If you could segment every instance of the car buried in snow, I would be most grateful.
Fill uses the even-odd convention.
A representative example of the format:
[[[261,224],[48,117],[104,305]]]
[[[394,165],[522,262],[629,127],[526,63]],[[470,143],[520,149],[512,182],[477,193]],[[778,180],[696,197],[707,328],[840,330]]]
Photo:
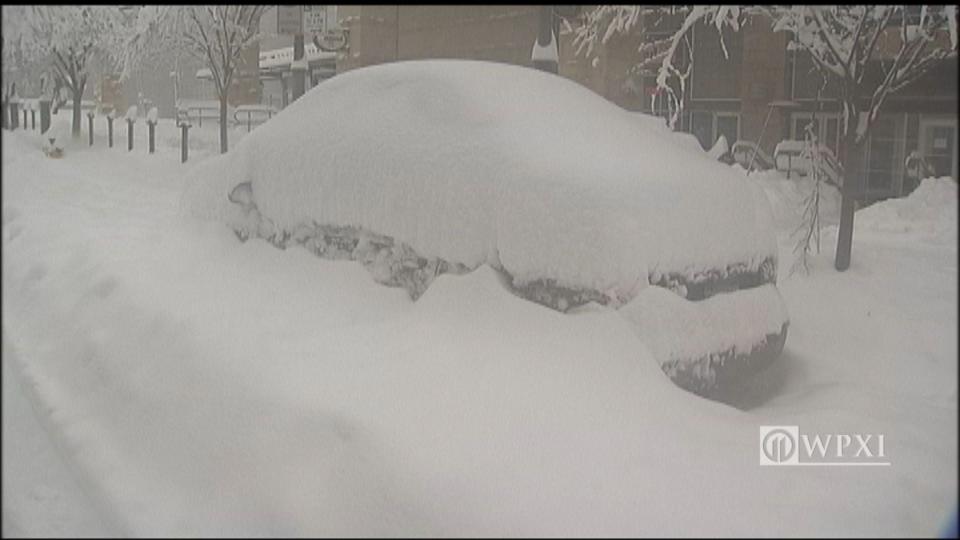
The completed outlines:
[[[279,247],[302,246],[320,257],[360,261],[381,284],[404,287],[415,301],[438,274],[463,274],[485,263],[501,273],[505,287],[519,296],[565,313],[591,303],[619,310],[677,385],[706,397],[724,399],[725,393],[776,359],[784,346],[789,320],[776,286],[777,248],[769,206],[760,188],[737,171],[714,160],[667,128],[660,119],[627,112],[573,81],[525,67],[477,61],[433,60],[392,63],[348,71],[320,84],[242,140],[230,153],[207,160],[192,170],[184,202],[188,212],[228,223],[240,239],[262,238]]]

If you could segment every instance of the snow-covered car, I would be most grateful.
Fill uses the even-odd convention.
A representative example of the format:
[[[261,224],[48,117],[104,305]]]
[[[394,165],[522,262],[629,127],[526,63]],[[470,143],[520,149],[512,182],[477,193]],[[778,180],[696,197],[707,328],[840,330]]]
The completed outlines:
[[[192,214],[226,221],[242,240],[259,236],[282,248],[297,244],[322,257],[361,261],[380,283],[405,287],[415,300],[439,273],[466,273],[485,263],[499,271],[507,288],[522,297],[564,312],[592,303],[619,310],[659,360],[665,372],[679,385],[704,396],[721,396],[727,387],[771,362],[782,352],[789,321],[776,285],[777,248],[768,204],[761,190],[741,174],[682,141],[656,118],[640,119],[571,80],[523,67],[476,61],[431,60],[393,63],[349,71],[322,83],[245,138],[232,151],[194,167],[183,205]]]

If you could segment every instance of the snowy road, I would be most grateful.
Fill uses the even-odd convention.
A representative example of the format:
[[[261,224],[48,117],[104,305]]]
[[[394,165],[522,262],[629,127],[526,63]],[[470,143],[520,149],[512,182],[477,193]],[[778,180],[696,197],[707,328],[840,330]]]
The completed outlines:
[[[98,537],[118,535],[117,531],[102,514],[88,492],[83,491],[81,477],[73,468],[77,466],[69,459],[63,458],[52,435],[43,424],[44,420],[34,409],[29,389],[16,370],[15,364],[18,360],[13,349],[8,343],[4,331],[2,344],[3,396],[2,400],[3,456],[3,537]]]
[[[604,311],[564,316],[506,294],[490,271],[440,279],[413,305],[402,291],[378,286],[354,263],[323,261],[299,249],[280,251],[259,240],[240,245],[224,227],[183,222],[177,214],[182,172],[173,144],[155,156],[99,147],[70,149],[64,159],[49,161],[24,134],[3,132],[3,311],[13,355],[4,343],[4,534],[78,534],[120,530],[135,535],[511,534],[748,535],[935,535],[956,505],[957,345],[956,187],[949,184],[904,208],[889,204],[859,217],[853,267],[842,276],[830,270],[830,234],[809,276],[781,276],[779,284],[792,318],[784,356],[748,413],[702,400],[673,387],[620,318]],[[760,468],[757,463],[757,429],[765,424],[799,424],[804,430],[883,432],[893,466],[884,468]],[[7,391],[19,379],[35,383],[38,424],[24,395]],[[25,369],[9,378],[10,359]]]

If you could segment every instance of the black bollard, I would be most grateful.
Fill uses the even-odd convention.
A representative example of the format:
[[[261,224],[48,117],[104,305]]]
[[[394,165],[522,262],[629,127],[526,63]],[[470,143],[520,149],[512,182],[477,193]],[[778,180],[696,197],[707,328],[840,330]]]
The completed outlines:
[[[155,149],[155,130],[156,122],[147,121],[148,126],[149,144],[149,153],[154,153]]]
[[[31,129],[36,130],[36,113],[35,109],[31,108],[30,112],[31,122]]]
[[[108,124],[108,145],[111,149],[113,145],[113,121],[114,119],[112,115],[107,115],[106,119]]]
[[[40,108],[40,121],[41,125],[40,129],[41,133],[45,133],[49,129],[51,121],[51,111],[50,113],[51,102],[47,100],[42,100],[39,102]]]
[[[27,121],[28,115],[28,111],[25,107],[22,112],[23,112],[23,129],[28,129],[28,119]]]
[[[8,103],[9,115],[11,122],[10,127],[14,130],[19,127],[19,117],[18,104],[15,102]]]
[[[89,142],[89,146],[92,146],[94,138],[93,133],[94,126],[93,122],[95,114],[91,112],[87,114],[88,120]]]
[[[128,151],[132,151],[133,147],[133,129],[134,121],[131,119],[127,119],[128,129]]]
[[[181,123],[180,125],[182,133],[181,136],[181,163],[186,163],[188,156],[188,130],[191,126],[187,123]]]

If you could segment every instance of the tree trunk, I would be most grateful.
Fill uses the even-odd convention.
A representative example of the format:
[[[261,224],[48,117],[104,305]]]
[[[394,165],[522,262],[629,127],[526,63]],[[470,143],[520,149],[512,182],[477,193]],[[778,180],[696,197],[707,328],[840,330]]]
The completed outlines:
[[[74,90],[73,95],[72,129],[72,138],[79,138],[81,134],[81,111],[82,89]]]
[[[851,134],[844,137],[841,146],[839,160],[844,172],[844,178],[842,188],[841,209],[835,261],[835,269],[843,272],[849,268],[851,260],[853,229],[857,198],[862,192],[862,176],[861,172],[854,162],[861,156],[860,148],[856,143],[855,131],[851,131]]]
[[[221,153],[226,153],[228,149],[227,132],[227,97],[225,92],[220,98],[220,149]]]

